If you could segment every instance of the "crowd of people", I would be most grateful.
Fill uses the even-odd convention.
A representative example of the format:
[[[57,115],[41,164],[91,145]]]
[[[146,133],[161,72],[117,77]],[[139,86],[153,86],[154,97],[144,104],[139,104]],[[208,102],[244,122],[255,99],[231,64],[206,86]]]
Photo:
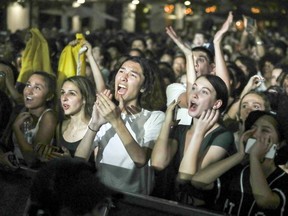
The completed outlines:
[[[39,210],[55,216],[68,209],[70,215],[78,215],[93,211],[94,207],[116,192],[125,192],[158,197],[199,208],[235,215],[285,215],[287,211],[288,181],[288,116],[285,110],[288,103],[288,73],[287,38],[284,32],[274,32],[259,28],[256,21],[248,27],[247,17],[243,15],[244,29],[236,30],[231,11],[222,25],[205,32],[195,28],[191,36],[167,26],[163,33],[130,33],[123,31],[95,31],[87,35],[79,34],[73,35],[51,30],[28,29],[11,34],[3,40],[4,49],[1,54],[0,69],[0,136],[0,172],[13,172],[23,168],[37,172],[31,191],[32,206],[26,215],[36,215]],[[67,198],[66,191],[59,190],[59,185],[69,191],[75,186],[74,197]],[[82,195],[102,197],[87,203]],[[68,188],[62,186],[69,178],[75,178]],[[90,183],[83,190],[81,181]],[[43,200],[45,190],[51,197]],[[46,178],[51,178],[51,182],[41,183]],[[79,204],[74,207],[75,200],[80,200]],[[248,150],[248,144],[252,142],[252,147]],[[91,190],[90,185],[98,190]]]

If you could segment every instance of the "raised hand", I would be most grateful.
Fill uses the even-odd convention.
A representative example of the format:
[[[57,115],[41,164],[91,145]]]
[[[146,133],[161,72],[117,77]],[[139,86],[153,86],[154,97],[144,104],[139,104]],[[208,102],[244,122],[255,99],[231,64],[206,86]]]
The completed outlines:
[[[27,121],[32,122],[32,117],[30,113],[28,112],[23,112],[19,114],[16,118],[13,124],[13,127],[14,129],[19,128],[23,125],[24,121],[25,121],[29,120]]]
[[[255,75],[251,77],[250,78],[244,89],[242,94],[240,95],[242,96],[251,90],[253,90],[260,86],[265,80],[262,76],[258,75]]]
[[[240,143],[236,143],[237,147],[239,153],[245,154],[245,146],[246,144],[248,139],[252,137],[252,136],[255,131],[255,129],[251,129],[246,131],[241,135],[239,142]]]
[[[263,161],[267,152],[269,151],[273,144],[271,137],[267,137],[263,136],[265,137],[260,137],[257,139],[255,144],[251,147],[250,156],[251,157],[257,158],[259,161]]]
[[[103,118],[108,122],[110,122],[111,123],[119,118],[120,118],[121,111],[119,107],[115,105],[112,101],[112,95],[109,90],[105,90],[105,91],[98,94],[97,95],[96,106],[96,110],[97,110],[96,114],[100,114],[98,121],[100,121],[104,123],[103,120]],[[103,117],[102,120],[100,116],[101,116]],[[123,101],[122,97],[120,100],[122,99]]]
[[[165,122],[169,123],[170,124],[174,121],[175,117],[175,116],[177,113],[177,107],[180,102],[180,101],[173,100],[169,105],[167,108],[166,112],[165,113]],[[175,123],[177,124],[176,121]]]
[[[214,36],[214,40],[213,41],[214,43],[219,42],[221,41],[224,35],[229,29],[233,21],[233,13],[230,11],[226,20],[223,24],[222,27],[218,30]]]
[[[200,132],[204,134],[211,129],[214,124],[215,126],[215,124],[218,120],[220,113],[218,109],[208,109],[210,110],[203,111],[201,114],[200,118],[198,119],[195,131],[196,131]]]
[[[166,27],[166,32],[171,39],[172,39],[182,52],[186,55],[192,55],[192,51],[188,45],[183,42],[181,38],[177,36],[176,32],[174,30],[171,26],[167,26],[169,27]]]

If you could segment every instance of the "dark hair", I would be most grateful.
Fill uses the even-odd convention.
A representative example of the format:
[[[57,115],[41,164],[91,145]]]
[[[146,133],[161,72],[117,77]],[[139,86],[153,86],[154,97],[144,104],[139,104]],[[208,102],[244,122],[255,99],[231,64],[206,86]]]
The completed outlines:
[[[205,47],[201,46],[199,46],[192,48],[192,51],[195,52],[197,51],[206,53],[206,54],[208,58],[209,64],[213,63],[214,61],[214,56],[212,52],[210,50]]]
[[[159,62],[158,65],[160,76],[162,79],[163,81],[166,77],[168,79],[170,83],[172,83],[176,82],[176,78],[172,68],[171,65],[166,62]]]
[[[178,58],[182,58],[185,62],[186,64],[186,58],[184,53],[182,52],[176,52],[173,57],[172,65],[174,61],[174,60]]]
[[[145,48],[147,47],[147,44],[145,38],[144,38],[140,36],[137,36],[133,37],[130,41],[130,46],[132,46],[133,42],[137,40],[141,41]]]
[[[216,92],[216,99],[218,100],[222,100],[222,104],[219,110],[221,114],[226,108],[228,101],[228,90],[226,85],[224,81],[219,77],[214,75],[208,74],[207,75],[203,75],[197,78],[198,79],[201,77],[205,77],[210,83],[212,85]]]
[[[257,70],[256,63],[253,59],[247,56],[239,56],[233,61],[236,62],[238,60],[239,61],[244,65],[246,66],[248,73],[247,80],[249,80],[249,78],[257,74]]]
[[[231,95],[234,99],[235,98],[239,97],[242,91],[247,83],[248,80],[247,79],[245,76],[244,72],[233,62],[227,62],[227,66],[228,72],[230,76],[230,80],[232,81],[231,91]],[[238,84],[238,88],[237,86]]]
[[[128,50],[128,54],[130,57],[130,52],[135,51],[133,52],[138,52],[139,55],[137,55],[143,58],[145,58],[145,55],[140,49],[136,48],[130,48],[132,49]]]
[[[279,137],[279,141],[282,141],[283,137],[282,133],[281,132],[280,124],[278,120],[278,116],[275,114],[270,112],[258,110],[257,110],[250,112],[245,122],[245,131],[250,130],[256,121],[263,116],[268,116],[272,117],[275,121],[276,124],[275,127]]]
[[[259,67],[259,69],[260,69],[262,73],[265,73],[265,71],[263,71],[263,67],[265,66],[265,62],[269,62],[273,65],[275,66],[276,65],[280,62],[281,58],[279,55],[272,53],[268,53],[266,54],[262,57],[260,59],[258,63]],[[264,77],[265,74],[263,74]]]
[[[283,50],[284,55],[286,55],[287,51],[287,43],[281,40],[277,40],[275,41],[274,42],[274,46],[275,48],[279,48]]]
[[[55,159],[49,162],[37,172],[30,189],[31,194],[30,195],[31,205],[29,206],[28,215],[35,216],[40,209],[46,213],[45,215],[59,215],[60,209],[68,209],[72,215],[86,214],[96,207],[97,204],[103,202],[106,198],[116,194],[115,192],[104,185],[100,182],[96,175],[96,170],[89,163],[77,158],[67,158],[65,159],[61,158],[59,159]]]
[[[145,78],[142,88],[146,90],[145,91],[143,94],[148,94],[151,89],[153,89],[154,81],[153,70],[151,66],[151,60],[146,59],[141,57],[135,56],[125,56],[124,60],[123,60],[119,66],[118,71],[125,62],[130,61],[134,62],[139,64],[143,72],[143,74]],[[114,78],[117,73],[117,71],[114,75]],[[114,84],[115,80],[113,80],[113,84]],[[114,85],[112,85],[112,89],[113,87],[114,89]]]
[[[283,88],[283,84],[287,74],[288,74],[288,64],[278,64],[273,68],[275,69],[277,68],[282,69],[282,70],[278,78],[277,77],[277,81],[279,81],[279,85]]]
[[[33,73],[32,73],[29,78],[34,75],[39,75],[43,77],[48,88],[48,98],[52,98],[46,102],[48,103],[46,103],[48,107],[53,108],[55,105],[56,99],[57,101],[56,94],[56,77],[53,75],[43,71],[37,71]]]
[[[93,84],[91,80],[87,79],[86,77],[80,76],[73,76],[64,80],[62,87],[65,82],[71,82],[78,87],[82,96],[85,101],[86,102],[84,107],[85,113],[85,114],[87,117],[91,117],[94,103],[96,99],[96,95],[95,97],[96,92]]]

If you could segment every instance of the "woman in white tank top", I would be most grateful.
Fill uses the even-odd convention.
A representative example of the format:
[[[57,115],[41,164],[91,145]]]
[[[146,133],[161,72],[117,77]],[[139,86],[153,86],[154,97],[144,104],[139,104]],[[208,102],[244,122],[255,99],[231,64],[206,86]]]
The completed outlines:
[[[57,122],[57,119],[54,111],[52,108],[54,104],[56,84],[55,77],[45,72],[35,72],[29,78],[23,91],[25,110],[18,115],[15,120],[12,127],[13,131],[14,153],[19,160],[26,165],[31,166],[35,165],[39,158],[42,156],[40,152],[36,151],[36,147],[40,144],[49,145],[52,143]]]

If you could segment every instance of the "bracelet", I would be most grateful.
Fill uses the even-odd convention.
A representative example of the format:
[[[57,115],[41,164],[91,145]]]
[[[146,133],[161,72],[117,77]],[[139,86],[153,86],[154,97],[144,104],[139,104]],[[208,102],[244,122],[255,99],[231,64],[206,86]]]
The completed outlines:
[[[94,131],[92,132],[97,132],[97,130],[92,130],[94,129],[90,128],[89,123],[88,126],[89,130]]]

